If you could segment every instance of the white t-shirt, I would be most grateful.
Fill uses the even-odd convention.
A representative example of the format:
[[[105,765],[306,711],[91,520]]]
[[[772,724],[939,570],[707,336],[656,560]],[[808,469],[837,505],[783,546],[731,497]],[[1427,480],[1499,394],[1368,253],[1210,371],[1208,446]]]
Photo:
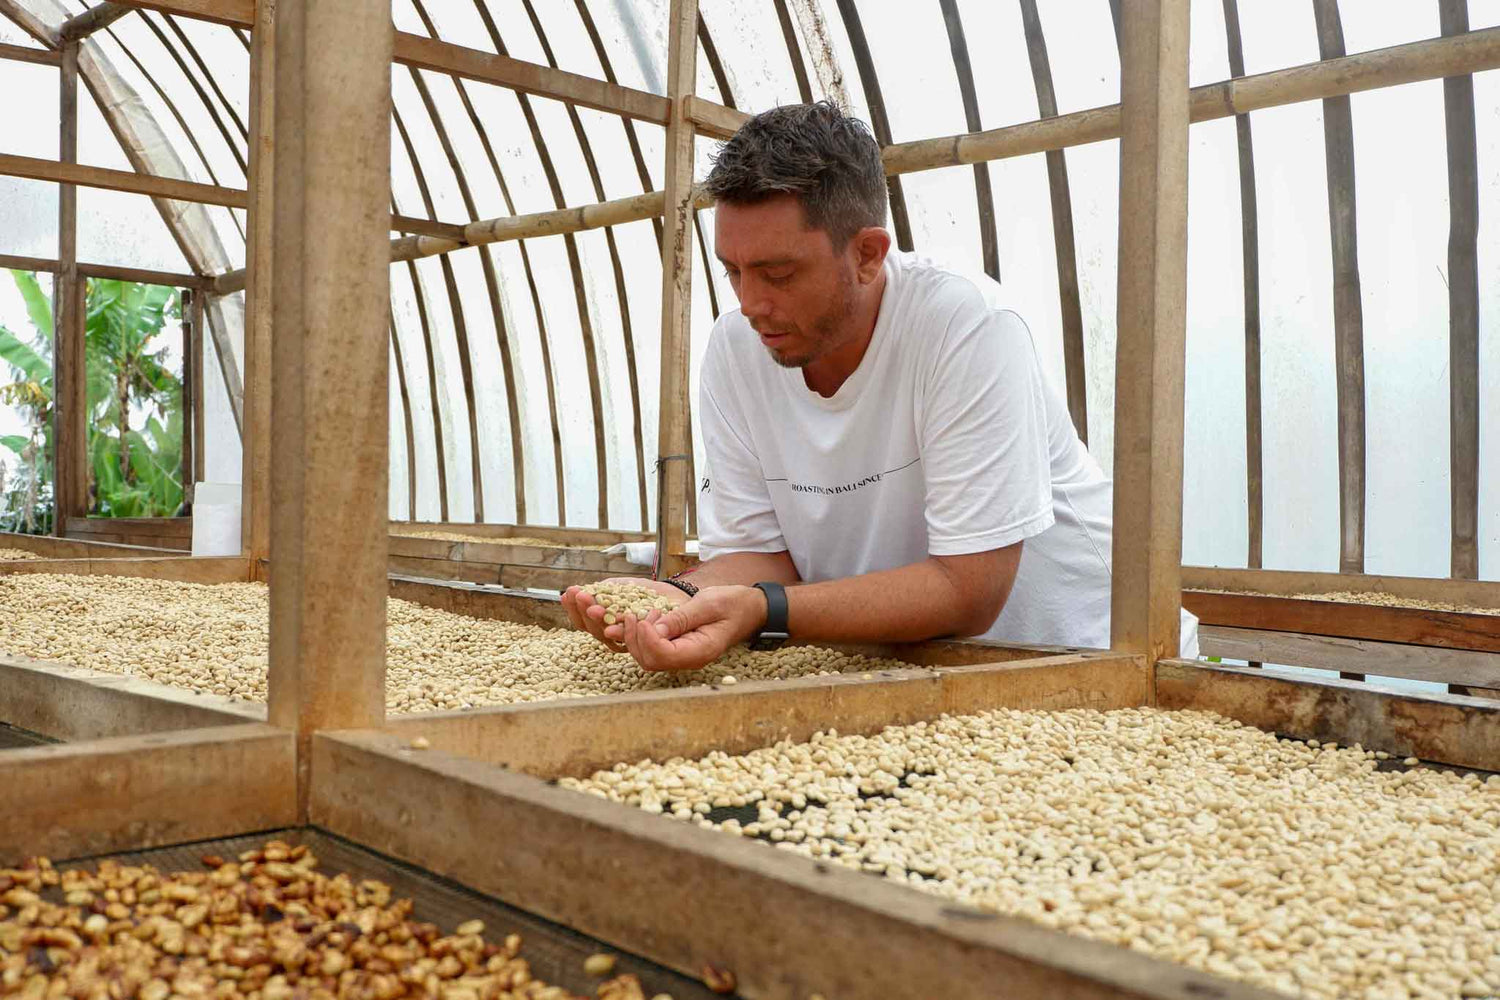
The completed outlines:
[[[815,582],[905,566],[933,556],[969,554],[1026,542],[1014,587],[1002,612],[984,637],[1024,643],[1090,647],[1109,646],[1112,493],[1110,481],[1078,438],[1064,403],[1042,376],[1029,330],[1019,316],[1000,305],[1000,286],[985,277],[971,279],[914,254],[891,252],[885,262],[886,285],[872,339],[860,365],[831,398],[808,390],[801,370],[777,366],[739,310],[724,313],[716,325],[702,367],[699,412],[708,463],[698,505],[701,559],[738,551],[788,551],[803,581]],[[1183,654],[1196,656],[1196,620],[1184,612]]]

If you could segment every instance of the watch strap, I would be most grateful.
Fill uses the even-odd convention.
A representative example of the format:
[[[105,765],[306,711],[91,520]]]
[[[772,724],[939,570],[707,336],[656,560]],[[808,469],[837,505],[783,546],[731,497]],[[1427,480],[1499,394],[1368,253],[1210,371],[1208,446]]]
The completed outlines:
[[[760,582],[752,585],[763,593],[767,602],[767,620],[753,640],[754,645],[781,643],[790,638],[788,630],[789,608],[785,587],[781,583],[771,582]]]

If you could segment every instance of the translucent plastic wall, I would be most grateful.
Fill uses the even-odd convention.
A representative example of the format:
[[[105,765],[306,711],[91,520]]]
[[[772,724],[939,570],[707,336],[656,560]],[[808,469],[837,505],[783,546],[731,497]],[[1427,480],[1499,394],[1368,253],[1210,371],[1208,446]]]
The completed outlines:
[[[661,274],[656,225],[643,221],[603,231],[515,242],[392,266],[391,516],[640,528],[654,525]],[[1447,176],[1442,83],[1433,81],[1352,97],[1366,385],[1366,567],[1372,573],[1447,575],[1449,555]],[[831,96],[899,142],[1035,120],[1042,106],[1022,0],[944,0],[916,5],[853,0],[702,0],[697,92],[745,111]],[[1265,566],[1337,570],[1339,521],[1331,250],[1321,102],[1252,114],[1260,274]],[[662,129],[399,65],[393,67],[392,208],[401,214],[451,222],[541,211],[637,194],[662,187]],[[1239,158],[1233,119],[1194,125],[1191,136],[1184,560],[1195,564],[1244,565],[1248,556],[1243,264]],[[104,110],[83,102],[83,160],[124,167],[107,115],[149,120],[181,168],[191,179],[243,188],[249,36],[229,28],[136,12],[97,37],[99,57],[138,98]],[[990,269],[1032,329],[1049,379],[1064,388],[1063,318],[1051,184],[1043,155],[902,176],[891,227],[916,250],[977,274]],[[397,28],[663,93],[668,0],[393,0]],[[1107,469],[1112,461],[1118,143],[1074,147],[1064,153],[1084,347],[1089,445]],[[1480,175],[1481,575],[1500,576],[1500,303],[1497,165],[1500,161],[1500,73],[1475,77]],[[1034,6],[1060,114],[1118,101],[1118,40],[1107,0]],[[185,269],[191,266],[146,198],[83,192],[81,255],[103,261]],[[1246,72],[1262,72],[1317,60],[1319,51],[1310,0],[1239,2]],[[1339,5],[1349,53],[1437,36],[1437,5],[1371,0]],[[0,179],[0,252],[49,255],[55,251],[53,187]],[[693,378],[716,316],[736,305],[712,254],[713,210],[700,213],[693,263]],[[1207,84],[1230,76],[1224,0],[1193,0],[1192,83]],[[30,126],[0,139],[6,151],[54,155],[45,68],[0,62],[1,84],[39,88]],[[238,478],[238,445],[211,355],[209,464],[216,476]],[[218,270],[243,263],[243,212],[202,209],[225,257]],[[1474,28],[1500,23],[1500,8],[1469,4]],[[699,176],[708,171],[715,142],[698,141]],[[55,0],[25,0],[28,6],[55,20]]]

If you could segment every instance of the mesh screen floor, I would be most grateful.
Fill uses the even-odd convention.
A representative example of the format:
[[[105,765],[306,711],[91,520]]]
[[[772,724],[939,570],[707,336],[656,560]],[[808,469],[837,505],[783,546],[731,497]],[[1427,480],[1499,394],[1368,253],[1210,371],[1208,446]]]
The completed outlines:
[[[648,998],[664,992],[676,1000],[711,1000],[718,997],[699,982],[648,961],[628,954],[568,928],[530,914],[448,880],[316,829],[277,831],[169,847],[101,856],[132,864],[149,864],[163,871],[203,871],[201,856],[212,853],[230,859],[273,838],[292,844],[306,844],[319,860],[318,870],[330,876],[345,872],[358,879],[376,879],[391,885],[394,898],[412,898],[415,919],[436,923],[446,934],[465,921],[478,918],[486,922],[485,940],[498,941],[513,931],[523,937],[522,953],[536,978],[592,998],[601,980],[583,973],[584,959],[601,951],[617,955],[615,974],[632,973],[638,976]],[[56,862],[59,869],[92,866],[101,857]]]

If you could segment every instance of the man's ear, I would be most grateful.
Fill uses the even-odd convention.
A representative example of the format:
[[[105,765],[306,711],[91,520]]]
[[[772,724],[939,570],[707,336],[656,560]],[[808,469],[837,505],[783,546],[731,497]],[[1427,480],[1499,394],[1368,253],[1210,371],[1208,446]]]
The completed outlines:
[[[874,281],[880,272],[892,242],[890,233],[882,227],[865,227],[850,239],[856,255],[857,280],[862,284],[868,284]]]

